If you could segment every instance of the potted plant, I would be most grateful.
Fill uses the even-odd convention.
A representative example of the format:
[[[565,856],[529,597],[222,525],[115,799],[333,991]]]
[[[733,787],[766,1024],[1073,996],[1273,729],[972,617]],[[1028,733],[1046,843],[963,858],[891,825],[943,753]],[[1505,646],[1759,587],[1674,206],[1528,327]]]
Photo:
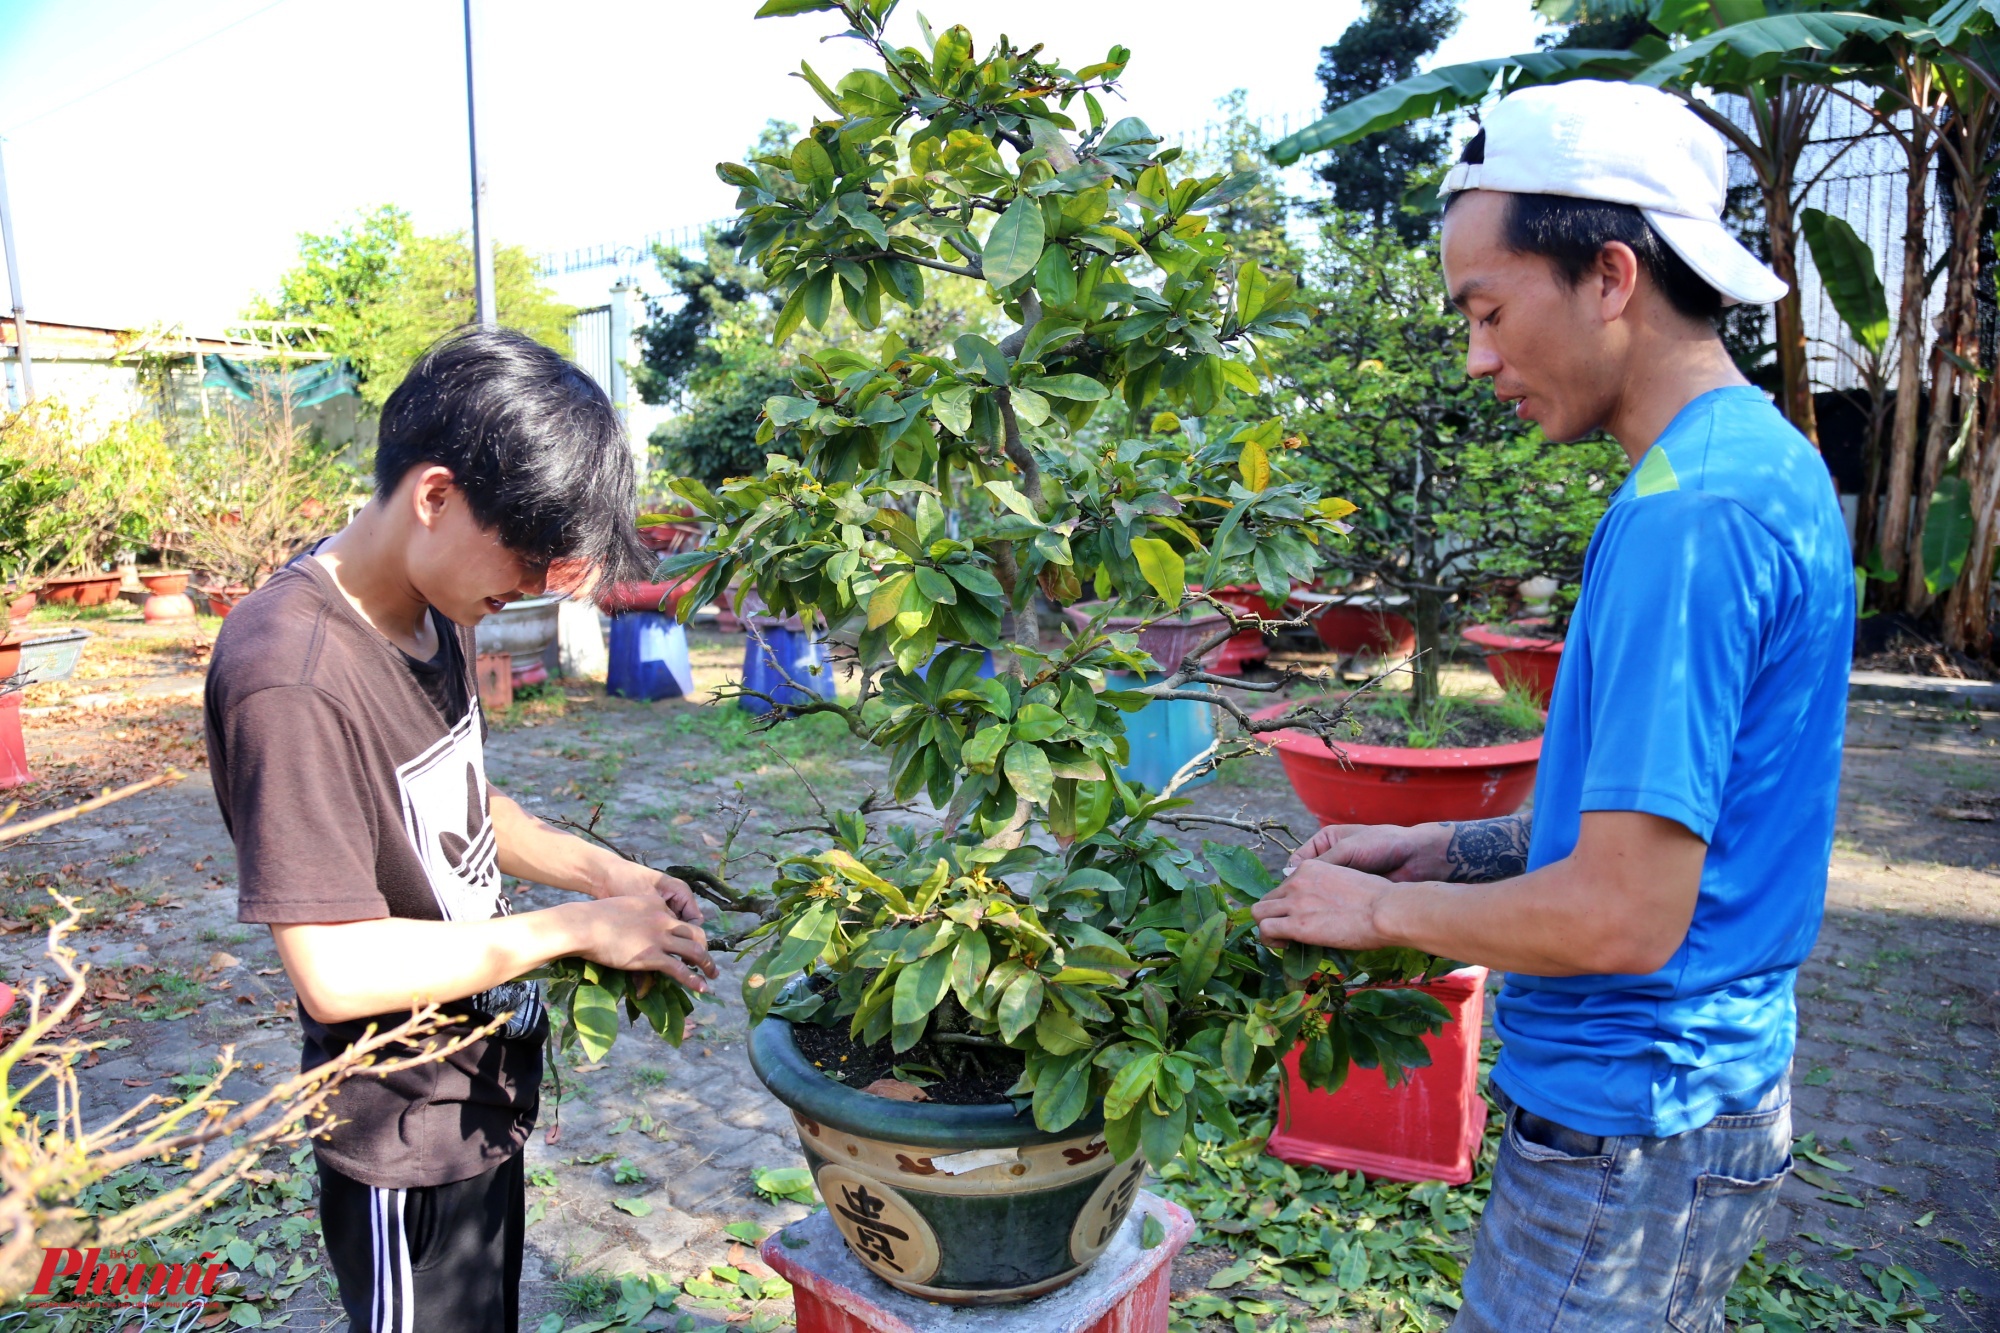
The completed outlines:
[[[335,451],[318,443],[295,417],[281,376],[277,390],[260,383],[248,404],[231,401],[177,441],[168,504],[151,542],[201,573],[197,590],[212,614],[226,616],[236,602],[319,537],[340,526],[359,481]]]
[[[1341,541],[1348,506],[1293,477],[1274,418],[1208,434],[1194,423],[1256,388],[1257,354],[1298,329],[1292,280],[1236,258],[1205,217],[1256,179],[1175,174],[1177,154],[1136,118],[1108,121],[1100,108],[1129,53],[1074,69],[1004,40],[981,53],[961,26],[904,49],[884,37],[885,3],[775,0],[766,13],[836,10],[877,61],[830,84],[804,71],[831,113],[787,151],[717,168],[740,191],[742,248],[783,299],[777,336],[828,320],[836,295],[864,331],[879,326],[885,303],[922,304],[926,273],[942,270],[981,282],[1015,326],[997,341],[969,331],[857,341],[803,358],[758,428],[770,457],[764,476],[673,486],[714,528],[705,548],[666,559],[668,579],[709,567],[677,605],[683,616],[740,579],[771,614],[855,635],[856,698],[762,695],[772,721],[829,712],[886,755],[897,799],[926,795],[941,817],[931,831],[830,810],[821,837],[779,864],[746,986],[754,1067],[793,1113],[834,1219],[863,1264],[903,1290],[958,1303],[1021,1299],[1069,1281],[1093,1260],[1128,1208],[1142,1164],[1172,1160],[1199,1116],[1232,1127],[1227,1097],[1296,1046],[1309,1083],[1336,1082],[1349,1063],[1417,1065],[1443,1010],[1416,991],[1360,987],[1427,976],[1439,962],[1407,950],[1355,956],[1263,949],[1248,910],[1272,881],[1248,849],[1205,842],[1197,855],[1171,836],[1206,819],[1120,776],[1127,714],[1164,699],[1211,703],[1235,722],[1209,763],[1287,726],[1333,737],[1344,707],[1310,701],[1255,719],[1200,661],[1242,626],[1231,608],[1215,632],[1161,663],[1099,611],[1047,644],[1033,610],[1038,592],[1063,607],[1089,596],[1160,622],[1198,604],[1187,588],[1254,583],[1279,598]],[[620,1002],[671,1032],[683,1000],[594,968],[565,964],[551,993],[560,1027],[592,1051],[610,1040]],[[1117,689],[1114,672],[1153,678]]]
[[[162,503],[172,459],[159,424],[149,416],[133,416],[97,429],[58,400],[44,397],[0,419],[0,455],[15,466],[0,479],[0,486],[37,496],[12,536],[18,574],[49,571],[37,594],[44,604],[102,605],[116,600],[121,581],[117,572],[105,573],[106,563],[122,548],[146,545]]]
[[[1358,505],[1347,542],[1328,548],[1326,586],[1294,595],[1318,606],[1322,640],[1345,653],[1367,644],[1411,657],[1409,690],[1395,717],[1388,697],[1374,703],[1337,758],[1308,736],[1280,737],[1278,752],[1303,803],[1325,822],[1407,822],[1479,818],[1516,809],[1532,789],[1541,725],[1532,699],[1515,698],[1510,725],[1498,725],[1506,708],[1471,709],[1442,693],[1439,674],[1452,623],[1488,601],[1496,585],[1547,570],[1573,585],[1593,526],[1627,465],[1612,443],[1550,444],[1464,373],[1462,319],[1447,306],[1434,254],[1361,223],[1326,225],[1306,269],[1316,315],[1306,336],[1272,349],[1270,402],[1302,403],[1306,411],[1295,419],[1301,475],[1341,482]]]

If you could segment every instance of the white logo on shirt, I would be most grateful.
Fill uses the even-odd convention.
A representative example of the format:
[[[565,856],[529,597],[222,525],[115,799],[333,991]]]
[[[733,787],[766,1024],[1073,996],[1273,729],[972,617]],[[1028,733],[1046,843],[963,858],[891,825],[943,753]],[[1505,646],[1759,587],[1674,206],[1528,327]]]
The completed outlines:
[[[489,814],[478,709],[471,709],[444,737],[396,770],[405,829],[445,921],[487,920],[501,912],[496,845]]]

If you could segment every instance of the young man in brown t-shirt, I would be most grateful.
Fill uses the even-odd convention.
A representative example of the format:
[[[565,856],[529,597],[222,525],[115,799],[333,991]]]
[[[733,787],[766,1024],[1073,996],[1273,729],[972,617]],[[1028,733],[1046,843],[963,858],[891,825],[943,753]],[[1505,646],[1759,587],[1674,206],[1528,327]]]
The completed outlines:
[[[615,968],[661,970],[698,991],[715,972],[687,885],[549,828],[486,783],[471,627],[512,600],[544,592],[552,563],[618,580],[650,567],[634,528],[635,486],[626,436],[602,390],[554,352],[517,333],[470,329],[450,336],[424,355],[383,407],[372,498],[344,530],[294,561],[241,604],[218,637],[206,689],[206,733],[216,794],[238,853],[240,921],[267,923],[299,1000],[305,1069],[334,1058],[372,1022],[387,1027],[417,1004],[435,1001],[470,1026],[510,1013],[505,1029],[442,1062],[345,1084],[330,1106],[340,1123],[316,1141],[323,1231],[351,1328],[358,1333],[516,1332],[524,1221],[522,1148],[536,1118],[546,1020],[537,984],[516,979],[555,958],[578,955]],[[592,900],[509,916],[501,873],[587,894]]]

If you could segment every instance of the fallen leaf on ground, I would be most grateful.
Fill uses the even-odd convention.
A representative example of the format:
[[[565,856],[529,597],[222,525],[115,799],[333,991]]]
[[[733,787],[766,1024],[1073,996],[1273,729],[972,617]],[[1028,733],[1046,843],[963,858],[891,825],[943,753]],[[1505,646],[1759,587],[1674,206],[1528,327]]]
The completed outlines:
[[[241,960],[225,951],[217,951],[211,955],[207,963],[207,967],[212,970],[223,970],[239,966]]]
[[[153,1080],[147,1079],[137,1079],[127,1078],[122,1080],[123,1085],[129,1088],[141,1088],[151,1086]]]
[[[561,1135],[561,1128],[560,1121],[549,1125],[545,1132],[545,1145],[553,1146],[559,1142]]]
[[[674,816],[670,822],[675,826],[683,826],[694,821],[694,815],[684,812]]]
[[[894,1078],[883,1078],[875,1081],[861,1090],[866,1093],[894,1100],[909,1102],[924,1102],[929,1100],[928,1096],[921,1088]]]

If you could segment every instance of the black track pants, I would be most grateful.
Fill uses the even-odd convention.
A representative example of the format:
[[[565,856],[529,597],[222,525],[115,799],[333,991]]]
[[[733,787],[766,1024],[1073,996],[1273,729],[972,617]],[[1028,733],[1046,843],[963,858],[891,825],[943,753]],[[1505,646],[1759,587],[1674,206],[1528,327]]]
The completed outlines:
[[[389,1189],[361,1184],[320,1163],[322,1232],[352,1333],[518,1333],[525,1204],[523,1156],[519,1154],[479,1176],[440,1186]]]

